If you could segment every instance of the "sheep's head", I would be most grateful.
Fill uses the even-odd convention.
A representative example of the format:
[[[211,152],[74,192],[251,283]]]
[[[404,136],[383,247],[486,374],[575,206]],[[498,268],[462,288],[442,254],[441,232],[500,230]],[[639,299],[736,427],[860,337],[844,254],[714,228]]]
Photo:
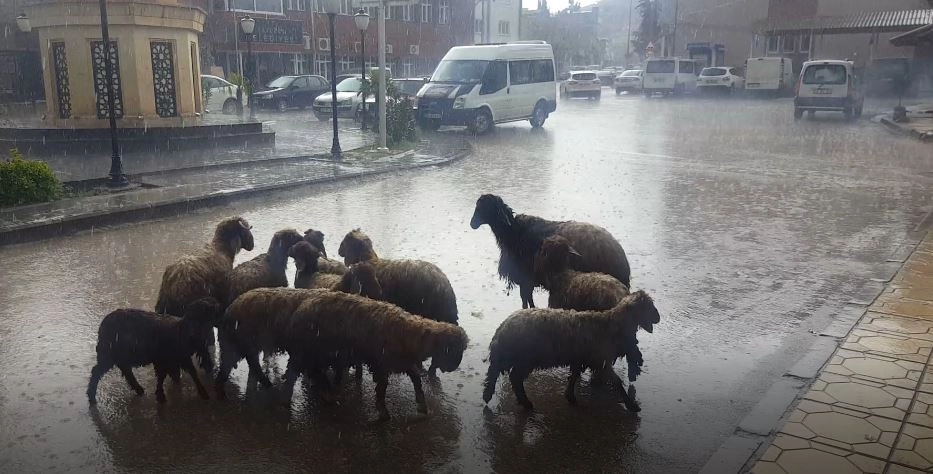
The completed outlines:
[[[484,194],[478,198],[470,224],[473,229],[478,229],[481,225],[486,224],[491,226],[498,225],[507,227],[511,226],[514,216],[512,209],[504,203],[501,197],[491,194]]]
[[[241,248],[251,252],[254,247],[254,239],[251,231],[251,227],[246,220],[240,217],[231,217],[220,222],[216,228],[214,239],[227,243],[235,255]]]
[[[345,236],[340,245],[338,251],[338,255],[344,258],[344,263],[348,266],[356,263],[371,260],[378,257],[373,249],[373,244],[369,237],[359,229],[354,229]]]
[[[651,297],[642,290],[634,292],[622,299],[622,304],[626,305],[626,313],[632,317],[637,324],[639,326],[649,333],[653,333],[653,325],[660,323],[660,315]]]
[[[384,300],[383,290],[376,276],[375,271],[371,265],[365,262],[361,262],[350,266],[347,273],[342,280],[341,285],[345,287],[349,286],[350,292],[356,294],[375,300]]]
[[[432,366],[435,366],[443,372],[451,372],[458,369],[461,362],[463,354],[467,347],[468,343],[468,338],[463,328],[449,323],[436,323],[444,326],[442,330],[436,330],[425,329],[426,335],[426,340],[428,351],[432,358]]]
[[[569,267],[571,255],[581,256],[572,246],[567,239],[558,235],[554,235],[544,240],[534,259],[534,274],[537,280],[542,281],[547,274],[559,272]]]
[[[293,229],[284,229],[275,233],[270,242],[268,253],[280,255],[288,251],[294,245],[302,240],[302,235]]]
[[[314,273],[317,269],[317,263],[320,256],[319,250],[306,241],[302,240],[291,246],[288,251],[288,256],[294,259],[298,271],[303,273],[306,269]]]
[[[210,334],[213,330],[213,325],[219,321],[223,313],[223,309],[221,304],[216,298],[210,297],[205,297],[193,301],[187,304],[184,310],[181,328],[183,334],[189,338],[193,347],[199,347],[206,348],[206,342]]]
[[[304,236],[304,240],[312,245],[319,250],[321,254],[324,258],[328,258],[326,250],[324,244],[324,240],[325,236],[323,232],[309,228],[305,231]]]

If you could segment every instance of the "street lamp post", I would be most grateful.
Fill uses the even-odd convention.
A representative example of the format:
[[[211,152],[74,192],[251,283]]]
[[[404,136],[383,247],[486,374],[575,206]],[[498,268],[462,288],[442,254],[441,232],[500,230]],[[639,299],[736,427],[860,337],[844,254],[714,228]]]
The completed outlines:
[[[337,107],[336,74],[336,62],[335,51],[336,47],[335,40],[336,16],[340,10],[341,0],[324,0],[324,9],[328,16],[329,20],[330,31],[329,40],[331,65],[330,70],[330,78],[332,97],[332,102],[331,106],[333,126],[333,137],[331,150],[331,154],[335,159],[339,159],[341,155],[338,133]]]
[[[249,120],[251,121],[255,120],[255,110],[253,98],[253,87],[256,82],[253,76],[257,73],[256,68],[252,58],[252,48],[251,48],[253,32],[255,27],[255,20],[248,15],[240,19],[240,25],[243,32],[247,37],[247,43],[248,47],[247,56],[247,63],[251,70],[251,73],[247,79],[250,85],[248,98],[249,116]]]
[[[369,16],[365,9],[361,8],[354,16],[354,20],[357,27],[360,31],[361,42],[360,49],[361,75],[361,86],[365,79],[365,31],[367,30],[369,22]],[[366,97],[361,95],[362,104],[361,105],[362,115],[361,119],[362,123],[361,129],[366,131]]]
[[[111,166],[109,174],[110,178],[108,185],[112,187],[122,187],[127,185],[128,181],[123,169],[122,158],[120,155],[116,126],[115,107],[115,100],[113,86],[114,71],[113,73],[110,45],[109,28],[107,14],[107,0],[99,0],[99,4],[101,21],[102,47],[104,55],[105,71],[106,76],[105,81],[108,98],[107,102],[109,119],[109,125],[112,149]]]

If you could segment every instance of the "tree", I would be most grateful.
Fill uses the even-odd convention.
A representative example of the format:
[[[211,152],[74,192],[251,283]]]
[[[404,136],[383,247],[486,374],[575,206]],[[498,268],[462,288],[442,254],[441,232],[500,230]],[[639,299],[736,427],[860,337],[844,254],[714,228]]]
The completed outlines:
[[[641,18],[639,28],[635,34],[633,42],[634,51],[639,52],[644,51],[650,42],[658,41],[661,32],[660,21],[661,5],[659,0],[639,0],[636,6],[636,8]]]

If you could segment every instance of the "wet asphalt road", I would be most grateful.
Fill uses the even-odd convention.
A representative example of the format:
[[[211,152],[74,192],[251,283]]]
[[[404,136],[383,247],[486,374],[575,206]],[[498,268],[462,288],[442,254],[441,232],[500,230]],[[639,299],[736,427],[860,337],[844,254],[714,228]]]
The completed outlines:
[[[473,140],[476,154],[451,166],[278,193],[188,215],[0,249],[0,471],[188,471],[629,472],[693,472],[700,468],[774,382],[796,361],[847,302],[871,297],[880,284],[869,280],[893,269],[886,261],[930,208],[933,162],[929,146],[891,135],[870,122],[846,123],[834,115],[793,123],[788,101],[649,99],[607,96],[600,102],[564,102],[538,134],[525,123],[500,126],[494,134]],[[103,378],[98,408],[90,409],[84,394],[100,318],[118,306],[152,307],[164,265],[206,241],[219,218],[240,213],[253,224],[258,250],[237,256],[240,263],[263,250],[274,231],[286,227],[324,229],[333,254],[344,232],[359,225],[371,236],[381,257],[414,257],[436,262],[448,275],[458,295],[461,324],[472,339],[460,370],[426,386],[431,416],[418,416],[410,383],[403,377],[393,377],[387,401],[394,420],[380,426],[369,421],[375,417],[372,382],[344,384],[340,407],[321,406],[304,385],[287,405],[276,390],[246,390],[245,363],[234,372],[232,401],[198,400],[189,380],[168,389],[168,404],[156,406],[151,368],[135,370],[148,394],[137,399],[115,370]],[[613,232],[629,253],[634,286],[651,292],[663,316],[654,333],[639,335],[647,366],[636,386],[643,410],[637,417],[625,411],[614,396],[581,383],[578,407],[569,407],[562,396],[566,369],[534,374],[525,385],[538,411],[522,414],[504,377],[487,409],[480,396],[488,344],[495,327],[521,303],[496,277],[497,248],[487,226],[473,232],[468,225],[476,198],[485,191],[498,193],[518,212],[598,223]],[[266,363],[269,371],[281,375],[286,361],[279,357]]]

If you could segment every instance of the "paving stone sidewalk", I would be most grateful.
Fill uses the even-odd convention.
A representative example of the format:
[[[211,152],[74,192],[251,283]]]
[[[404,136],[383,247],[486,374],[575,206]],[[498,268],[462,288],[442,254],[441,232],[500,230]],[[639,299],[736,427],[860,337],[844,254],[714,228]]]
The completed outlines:
[[[930,362],[933,351],[933,232],[929,232],[885,289],[842,343],[792,411],[761,458],[750,470],[754,474],[843,473],[883,473],[888,474],[933,472],[933,367]]]

